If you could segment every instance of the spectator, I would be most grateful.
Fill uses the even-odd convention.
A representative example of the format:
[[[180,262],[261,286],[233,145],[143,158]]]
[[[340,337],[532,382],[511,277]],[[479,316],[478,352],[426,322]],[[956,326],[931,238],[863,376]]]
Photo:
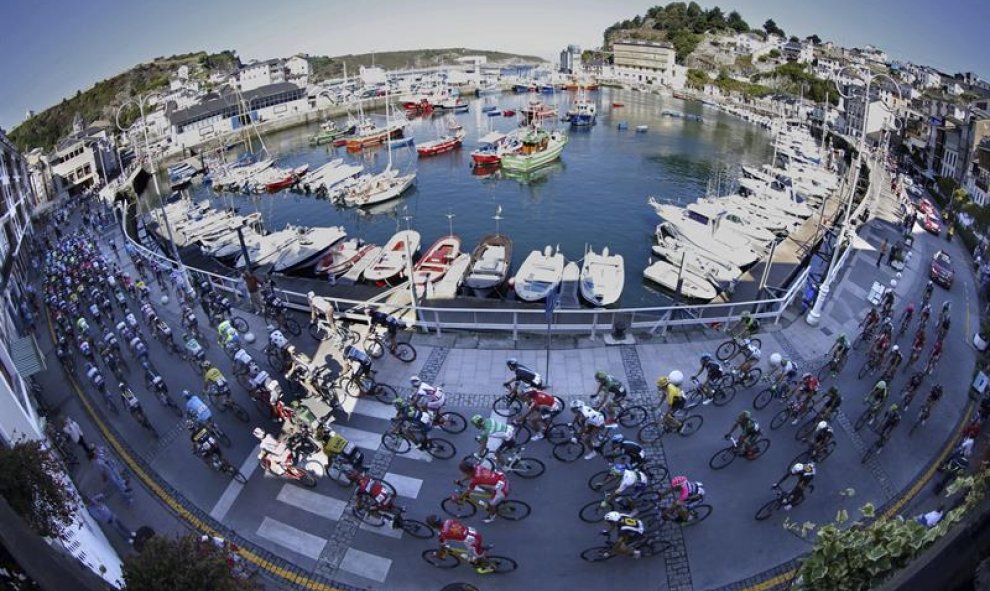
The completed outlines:
[[[67,416],[64,421],[62,430],[71,441],[83,448],[88,459],[94,459],[94,451],[92,446],[86,442],[79,426],[74,420]]]
[[[876,266],[878,269],[881,263],[882,263],[883,259],[887,252],[887,242],[885,238],[880,247],[878,257],[876,261]]]
[[[105,449],[101,446],[97,446],[96,451],[96,463],[101,472],[104,482],[110,480],[124,496],[125,502],[130,505],[133,500],[133,492],[128,481],[124,476],[114,460],[107,454]]]
[[[937,509],[916,517],[916,521],[927,528],[932,528],[940,522],[944,515],[945,510],[944,505],[940,505]]]
[[[98,521],[112,526],[128,543],[132,543],[135,536],[135,532],[124,524],[106,504],[104,495],[100,493],[89,498],[86,506],[91,515]]]
[[[245,271],[243,274],[243,278],[249,295],[252,306],[252,312],[259,315],[263,310],[263,301],[261,291],[260,281],[258,277],[251,272]]]

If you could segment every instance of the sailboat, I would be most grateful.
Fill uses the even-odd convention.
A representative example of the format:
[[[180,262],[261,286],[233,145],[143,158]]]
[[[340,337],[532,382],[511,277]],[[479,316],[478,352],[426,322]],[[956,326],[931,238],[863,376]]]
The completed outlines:
[[[581,296],[592,305],[598,307],[603,307],[615,304],[621,295],[624,284],[624,265],[623,256],[616,254],[610,254],[608,247],[604,247],[600,254],[589,248],[585,254],[581,272],[581,281],[580,286]]]
[[[496,222],[496,233],[484,236],[473,251],[463,285],[472,291],[476,297],[487,297],[490,293],[503,285],[507,279],[511,263],[512,243],[510,238],[499,233],[498,223],[502,218],[500,205],[494,218]]]
[[[341,197],[346,205],[355,206],[365,208],[397,198],[410,188],[416,177],[416,171],[406,175],[402,175],[392,168],[392,147],[390,143],[387,147],[388,161],[386,169],[377,175],[364,175],[355,180],[351,186],[344,188],[341,192]],[[389,99],[386,93],[386,119],[389,115]]]

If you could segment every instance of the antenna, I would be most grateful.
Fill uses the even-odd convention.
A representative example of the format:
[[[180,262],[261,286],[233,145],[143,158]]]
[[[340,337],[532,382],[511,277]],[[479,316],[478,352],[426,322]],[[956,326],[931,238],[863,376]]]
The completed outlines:
[[[448,235],[453,237],[452,222],[453,218],[457,216],[451,212],[447,212],[449,213],[445,214],[448,219],[449,234]]]
[[[502,206],[498,204],[495,215],[493,218],[496,222],[496,235],[500,235],[499,228],[499,224],[500,220],[505,219],[501,216],[502,210]]]

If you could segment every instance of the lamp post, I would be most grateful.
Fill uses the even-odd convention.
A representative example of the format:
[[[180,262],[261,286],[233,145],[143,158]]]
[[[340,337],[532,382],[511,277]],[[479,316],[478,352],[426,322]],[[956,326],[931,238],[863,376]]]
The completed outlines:
[[[870,106],[870,89],[874,79],[884,77],[892,82],[900,95],[900,90],[895,81],[885,74],[867,75],[863,103],[864,107],[856,160],[853,172],[852,181],[848,187],[848,194],[840,236],[832,250],[832,254],[826,274],[819,289],[816,301],[806,318],[806,322],[812,326],[817,326],[820,321],[822,309],[830,291],[834,279],[836,263],[839,257],[839,250],[846,241],[849,230],[849,220],[861,170],[865,146]],[[852,98],[842,92],[841,88],[836,84],[839,94],[847,99]]]
[[[178,265],[187,289],[192,288],[185,266],[182,261],[173,237],[171,228],[164,205],[164,200],[162,196],[152,155],[150,149],[150,143],[148,135],[147,122],[145,115],[145,105],[150,99],[159,96],[155,94],[140,95],[136,98],[130,98],[118,107],[115,116],[115,123],[122,133],[126,130],[120,123],[120,114],[123,108],[129,104],[133,104],[138,107],[141,118],[143,131],[145,156],[152,168],[151,175],[156,194],[159,200],[160,213],[166,229],[173,256]]]

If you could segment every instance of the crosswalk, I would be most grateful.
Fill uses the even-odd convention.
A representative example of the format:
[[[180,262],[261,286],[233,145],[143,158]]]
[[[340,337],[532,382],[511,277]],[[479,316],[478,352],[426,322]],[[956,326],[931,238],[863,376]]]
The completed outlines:
[[[315,561],[320,559],[336,526],[348,509],[348,500],[352,493],[351,489],[329,487],[327,480],[322,480],[317,489],[309,489],[287,482],[280,487],[275,498],[279,506],[270,513],[277,513],[285,522],[272,515],[265,515],[255,532],[256,536],[274,545]],[[381,434],[388,426],[387,421],[394,416],[394,409],[375,400],[358,399],[351,410],[349,424],[332,426],[338,433],[367,452],[377,451],[381,444]],[[372,545],[364,548],[349,547],[338,565],[340,571],[379,583],[384,583],[388,577],[392,563],[391,559],[374,552],[377,548]],[[418,499],[424,480],[392,470],[383,476],[396,489],[399,505],[408,505]],[[400,529],[393,529],[387,525],[376,527],[361,523],[360,530],[373,534],[373,538],[403,539],[405,533]],[[430,462],[433,458],[424,452],[415,449],[400,457],[415,461],[411,464],[401,464],[407,468],[413,467],[420,462]],[[230,505],[224,506],[224,497],[221,498],[213,512],[228,511]],[[309,532],[299,528],[302,524],[312,525]]]

